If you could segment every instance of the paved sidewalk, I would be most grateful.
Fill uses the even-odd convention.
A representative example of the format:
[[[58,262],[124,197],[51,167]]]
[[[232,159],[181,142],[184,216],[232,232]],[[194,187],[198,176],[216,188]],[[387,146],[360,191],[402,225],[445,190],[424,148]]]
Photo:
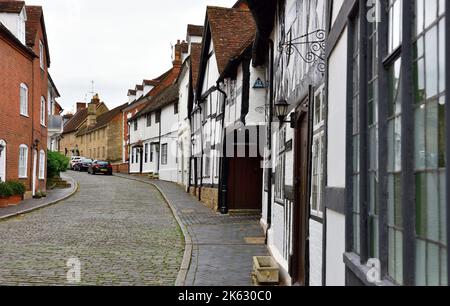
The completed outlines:
[[[47,197],[39,199],[31,199],[22,201],[19,205],[4,208],[0,208],[0,220],[7,219],[19,215],[33,211],[47,206],[55,204],[69,197],[75,193],[77,189],[77,184],[72,178],[68,176],[61,172],[61,177],[69,183],[71,184],[71,187],[66,189],[59,189],[51,190],[47,191]]]
[[[185,235],[186,243],[185,256],[176,285],[187,286],[247,286],[252,285],[252,256],[269,255],[264,242],[264,234],[259,224],[260,215],[222,215],[214,212],[204,206],[195,198],[188,194],[180,187],[173,183],[154,180],[144,177],[121,174],[115,174],[116,176],[152,184],[157,187],[169,203]]]

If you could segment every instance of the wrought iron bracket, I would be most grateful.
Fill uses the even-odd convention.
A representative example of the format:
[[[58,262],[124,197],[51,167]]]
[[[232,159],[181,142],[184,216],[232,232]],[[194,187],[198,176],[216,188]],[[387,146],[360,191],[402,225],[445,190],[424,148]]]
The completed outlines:
[[[325,60],[326,31],[320,29],[315,31],[308,33],[296,38],[291,39],[288,41],[283,42],[279,44],[279,52],[285,53],[289,56],[293,55],[296,52],[302,59],[305,63],[312,64],[317,62],[318,68],[320,72],[324,73],[326,69]],[[302,46],[307,47],[303,50]]]

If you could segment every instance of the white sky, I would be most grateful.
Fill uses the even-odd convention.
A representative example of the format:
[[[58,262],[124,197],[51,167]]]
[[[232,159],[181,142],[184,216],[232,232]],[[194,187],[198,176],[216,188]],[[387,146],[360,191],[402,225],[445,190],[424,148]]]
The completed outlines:
[[[110,109],[127,102],[127,91],[138,83],[141,84],[143,79],[154,79],[171,68],[171,44],[175,44],[178,39],[185,40],[187,23],[204,25],[206,5],[213,5],[231,7],[237,0],[129,0],[125,1],[105,0],[25,0],[28,5],[43,5],[51,58],[50,73],[61,95],[59,102],[66,111],[72,111],[76,101],[90,100],[91,81],[95,81],[95,90]]]

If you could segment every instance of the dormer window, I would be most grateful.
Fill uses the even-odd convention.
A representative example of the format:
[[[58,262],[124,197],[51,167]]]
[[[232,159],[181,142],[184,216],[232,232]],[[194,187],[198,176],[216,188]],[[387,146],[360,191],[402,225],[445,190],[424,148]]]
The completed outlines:
[[[44,67],[44,46],[41,40],[39,43],[39,49],[40,65],[40,66],[42,70],[46,69]]]

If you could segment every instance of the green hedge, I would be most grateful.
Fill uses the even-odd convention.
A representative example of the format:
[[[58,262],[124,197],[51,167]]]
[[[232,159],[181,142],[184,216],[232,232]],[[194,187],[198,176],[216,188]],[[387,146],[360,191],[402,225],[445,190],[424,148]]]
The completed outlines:
[[[61,172],[65,172],[68,168],[70,160],[65,156],[61,153],[57,152],[48,151],[47,156],[47,177],[50,178],[54,178],[59,177]]]
[[[6,182],[0,183],[0,197],[9,197],[15,195],[23,196],[26,192],[26,188],[24,184],[20,182],[14,181],[10,181]]]
[[[14,194],[12,189],[8,183],[0,183],[0,197],[5,198],[7,198],[13,195]]]
[[[12,190],[14,195],[18,195],[22,196],[25,194],[26,190],[26,188],[24,184],[20,182],[16,181],[10,181],[5,184],[8,184]]]

